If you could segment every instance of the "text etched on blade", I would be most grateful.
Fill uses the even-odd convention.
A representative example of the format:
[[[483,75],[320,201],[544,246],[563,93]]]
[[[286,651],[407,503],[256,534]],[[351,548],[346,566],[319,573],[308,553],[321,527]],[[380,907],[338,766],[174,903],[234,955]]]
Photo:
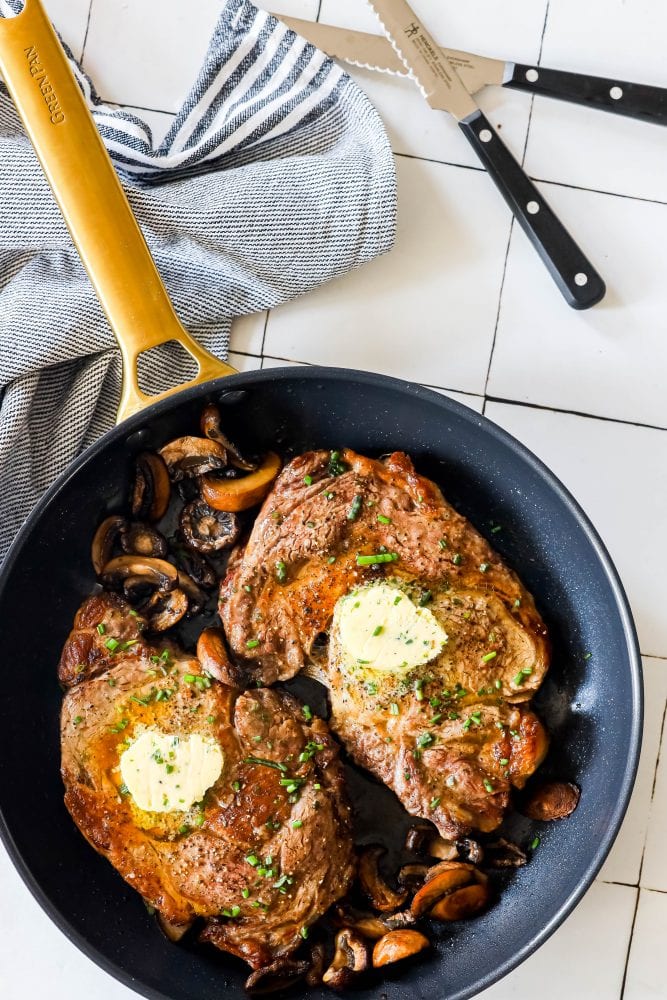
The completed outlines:
[[[51,123],[57,125],[65,122],[65,116],[54,90],[48,78],[47,72],[41,62],[35,46],[30,46],[24,49],[29,66],[29,72],[39,87],[49,110]]]

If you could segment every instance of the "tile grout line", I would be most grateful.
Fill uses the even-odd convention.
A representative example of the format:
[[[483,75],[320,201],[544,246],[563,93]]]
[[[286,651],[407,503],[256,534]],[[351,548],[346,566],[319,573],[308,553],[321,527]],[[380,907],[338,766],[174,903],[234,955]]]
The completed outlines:
[[[269,319],[271,312],[271,308],[267,308],[266,313],[262,335],[262,342],[260,348],[260,354],[263,362],[264,355],[264,351]]]
[[[84,57],[89,31],[91,19],[93,5],[96,0],[90,0],[83,42],[81,51],[80,62],[81,67],[83,68]]]
[[[516,222],[514,215],[511,220],[505,254],[495,322],[484,387],[484,397],[483,414],[486,414],[487,393],[499,327],[500,318],[512,236]],[[528,122],[521,160],[521,166],[524,167],[528,145],[534,105],[534,96],[531,96]],[[550,0],[547,0],[536,65],[540,65],[545,35],[548,21]]]
[[[523,407],[570,415],[579,417],[646,429],[660,431],[667,431],[667,427],[634,421],[616,417],[611,417],[583,411],[566,409],[548,404],[537,403],[525,400],[516,400],[509,398],[487,394],[486,399],[490,402]]]
[[[624,1000],[630,956],[633,942],[637,915],[638,911],[641,889],[637,887],[636,899],[627,949],[619,1000]]]

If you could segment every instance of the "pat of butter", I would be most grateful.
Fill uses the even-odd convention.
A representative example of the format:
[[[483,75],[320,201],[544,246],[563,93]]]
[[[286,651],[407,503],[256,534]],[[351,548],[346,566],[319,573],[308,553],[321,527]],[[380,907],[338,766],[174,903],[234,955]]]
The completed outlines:
[[[439,654],[447,640],[447,634],[429,609],[416,606],[410,598],[399,588],[386,583],[379,583],[356,589],[338,600],[334,614],[334,627],[338,632],[339,641],[349,665],[356,663],[368,669],[385,672],[398,672],[412,669],[429,661]]]
[[[223,763],[223,753],[215,740],[197,734],[181,737],[155,730],[146,730],[120,755],[120,768],[123,781],[138,808],[150,812],[188,811],[194,803],[201,800],[206,792],[221,775]]]

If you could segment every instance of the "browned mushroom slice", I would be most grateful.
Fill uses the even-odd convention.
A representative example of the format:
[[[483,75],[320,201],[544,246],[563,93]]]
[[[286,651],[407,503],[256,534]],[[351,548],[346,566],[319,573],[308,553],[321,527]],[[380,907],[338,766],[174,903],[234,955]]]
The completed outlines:
[[[178,546],[177,551],[177,562],[194,581],[200,586],[207,590],[215,588],[218,582],[218,577],[214,569],[203,556],[191,547],[182,546]]]
[[[420,863],[403,865],[399,870],[397,878],[399,885],[410,890],[415,890],[421,886],[425,880],[429,869],[428,865]]]
[[[135,476],[131,499],[131,511],[134,518],[145,519],[155,522],[163,517],[168,507],[171,493],[169,475],[166,465],[159,455],[149,452],[144,452],[137,457],[135,465]]]
[[[144,611],[148,629],[155,632],[162,632],[172,627],[180,621],[188,611],[188,599],[185,593],[179,588],[168,591],[156,591],[146,605]]]
[[[124,524],[120,534],[121,548],[127,554],[135,554],[158,558],[163,558],[167,555],[168,549],[166,540],[161,533],[146,523],[140,522],[133,522]]]
[[[412,926],[415,922],[415,918],[409,910],[391,914],[373,914],[359,910],[349,905],[338,905],[333,914],[333,922],[336,927],[350,928],[369,940],[376,940],[385,935],[388,931]]]
[[[474,915],[486,906],[490,897],[488,877],[470,864],[461,862],[442,862],[429,871],[425,883],[412,900],[411,911],[415,917],[426,915],[445,921],[463,919]]]
[[[224,684],[234,688],[243,688],[247,685],[245,675],[242,669],[231,662],[224,641],[222,630],[214,627],[209,627],[201,633],[197,642],[197,658],[204,671]]]
[[[232,464],[239,469],[250,472],[258,468],[258,463],[246,460],[241,454],[238,449],[226,436],[220,428],[220,412],[216,404],[208,404],[202,414],[200,424],[202,433],[208,438],[220,444],[226,451]]]
[[[580,798],[580,789],[574,784],[567,782],[552,782],[544,785],[535,791],[521,809],[524,815],[534,820],[549,821],[567,818],[576,808]]]
[[[111,515],[100,524],[95,533],[91,548],[91,559],[95,573],[99,576],[105,566],[110,560],[114,544],[127,523],[124,517],[116,515]]]
[[[335,939],[335,951],[333,959],[322,978],[322,982],[333,989],[344,989],[351,985],[356,976],[367,969],[369,963],[368,946],[361,936],[350,928],[345,928],[337,933]]]
[[[202,609],[206,601],[206,595],[202,590],[189,575],[179,570],[177,576],[178,582],[178,586],[186,595],[188,599],[190,614],[198,614]]]
[[[200,499],[191,502],[183,508],[180,519],[180,528],[186,543],[199,552],[208,553],[214,553],[222,551],[232,546],[236,541],[240,533],[240,522],[234,513],[212,509],[204,500]]]
[[[423,933],[413,930],[396,930],[390,932],[376,942],[373,950],[372,963],[375,969],[410,957],[428,948],[430,943]]]
[[[458,856],[463,860],[475,865],[480,865],[484,859],[484,851],[479,842],[471,838],[464,838],[455,843],[458,850]],[[442,860],[455,860],[447,858]]]
[[[503,838],[500,838],[496,841],[486,844],[485,857],[485,867],[503,869],[501,868],[519,867],[524,866],[527,862],[527,855],[518,845]]]
[[[257,470],[241,478],[235,479],[220,478],[212,475],[202,476],[201,487],[202,496],[210,506],[218,510],[237,512],[248,509],[261,502],[269,491],[280,470],[281,465],[279,456],[273,452],[268,452]]]
[[[192,925],[193,921],[190,921],[184,924],[176,924],[167,920],[161,913],[157,913],[157,919],[158,925],[168,939],[172,942],[176,943],[180,941]]]
[[[254,971],[246,980],[245,989],[251,996],[258,996],[270,994],[287,988],[300,980],[309,971],[310,963],[307,959],[299,960],[287,957],[277,959],[269,965]]]
[[[379,871],[379,859],[385,852],[385,847],[374,845],[363,849],[359,859],[358,874],[362,889],[369,899],[375,909],[381,912],[389,912],[399,909],[406,901],[408,894],[406,890],[398,892],[394,890],[384,881]]]
[[[418,854],[427,854],[442,860],[454,860],[460,855],[456,844],[441,837],[429,822],[419,822],[411,826],[406,835],[405,848]]]
[[[111,560],[102,568],[101,579],[103,584],[111,589],[119,589],[123,582],[129,578],[141,579],[162,591],[172,590],[176,586],[178,579],[178,574],[176,568],[166,560],[136,555],[122,555]]]
[[[309,967],[307,972],[304,978],[307,985],[312,987],[321,985],[326,961],[326,952],[324,943],[320,941],[313,944],[311,949]]]
[[[226,468],[227,462],[227,454],[225,449],[216,442],[209,439],[191,436],[185,436],[168,443],[160,450],[160,454],[167,467],[170,478],[174,481],[178,481],[186,477],[194,477]]]

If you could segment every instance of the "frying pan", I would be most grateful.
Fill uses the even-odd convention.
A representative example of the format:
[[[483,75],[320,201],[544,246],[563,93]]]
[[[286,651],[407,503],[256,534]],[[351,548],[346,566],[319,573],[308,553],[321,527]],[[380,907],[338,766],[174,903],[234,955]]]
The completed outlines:
[[[528,865],[498,883],[495,905],[481,918],[429,930],[435,948],[420,964],[393,967],[349,996],[464,1000],[501,977],[538,947],[571,911],[599,870],[623,819],[637,767],[642,719],[641,669],[636,637],[624,592],[602,542],[580,508],[556,478],[516,440],[470,409],[422,387],[383,376],[340,369],[290,368],[239,375],[199,347],[180,326],[54,33],[38,1],[29,0],[22,15],[0,23],[0,67],[122,349],[126,374],[118,418],[127,418],[79,457],[43,497],[16,539],[0,576],[0,631],[4,656],[0,710],[0,835],[30,891],[66,935],[101,967],[146,997],[187,1000],[240,994],[248,969],[240,962],[188,939],[176,946],[163,938],[139,898],[85,842],[65,811],[59,769],[59,690],[55,668],[77,606],[94,586],[88,546],[101,517],[125,507],[135,454],[195,429],[203,405],[218,402],[228,434],[254,452],[271,447],[289,455],[313,447],[350,447],[375,456],[399,447],[411,454],[421,472],[438,481],[453,504],[485,533],[535,596],[553,639],[555,663],[535,703],[551,731],[552,747],[541,773],[573,780],[583,789],[580,806],[567,821],[540,827],[514,816],[508,833],[523,843],[542,838]],[[169,340],[176,340],[198,361],[199,375],[191,384],[147,401],[136,382],[136,358],[141,351]],[[349,768],[359,841],[385,840],[394,850],[407,819],[389,791]],[[323,988],[302,989],[307,998],[331,997]],[[492,522],[503,529],[489,536]]]

